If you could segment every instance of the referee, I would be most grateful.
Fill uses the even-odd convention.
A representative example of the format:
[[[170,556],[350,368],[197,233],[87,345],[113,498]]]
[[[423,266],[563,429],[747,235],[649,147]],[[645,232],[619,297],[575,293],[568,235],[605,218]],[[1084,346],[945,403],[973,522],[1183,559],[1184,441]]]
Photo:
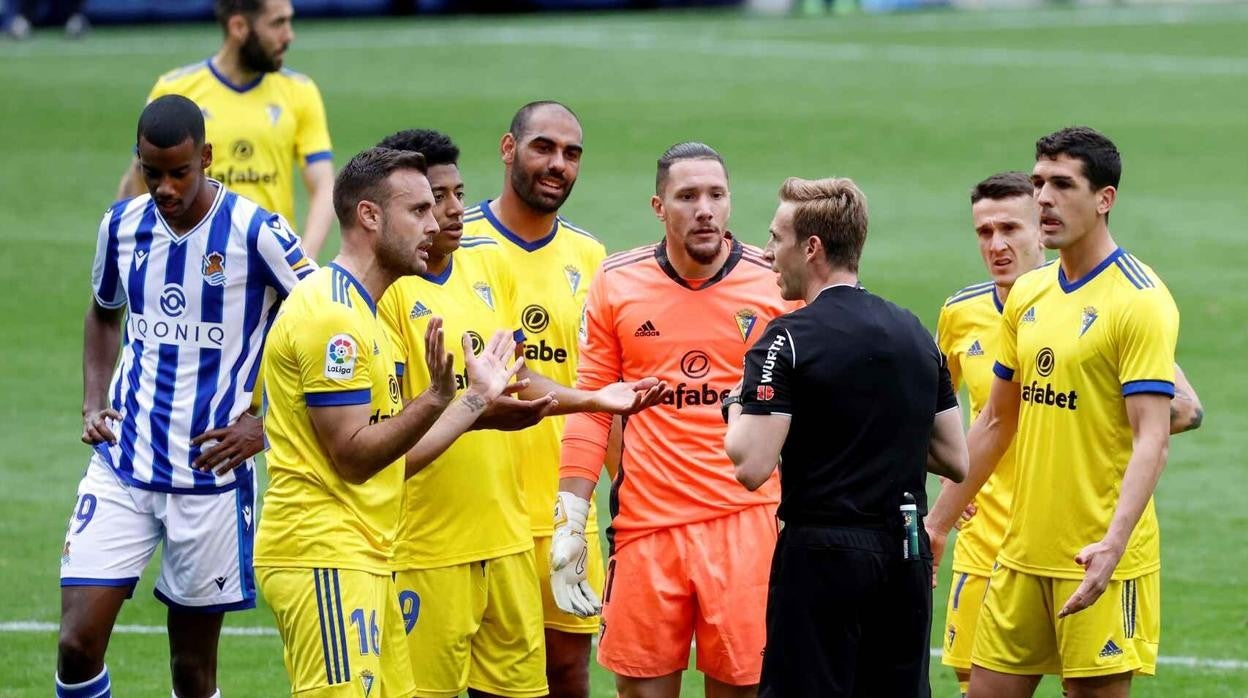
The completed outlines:
[[[850,179],[788,180],[784,183],[764,254],[778,273],[783,298],[806,300],[806,307],[775,319],[747,355],[741,390],[728,399],[726,449],[736,467],[736,478],[749,489],[760,487],[782,461],[779,517],[784,523],[773,558],[767,604],[767,639],[759,695],[763,697],[860,696],[907,698],[930,695],[928,671],[931,612],[931,558],[925,533],[916,515],[903,516],[903,506],[921,515],[926,511],[925,482],[928,471],[959,481],[965,476],[968,458],[955,396],[944,361],[934,341],[913,314],[859,287],[857,271],[867,232],[866,198]]]

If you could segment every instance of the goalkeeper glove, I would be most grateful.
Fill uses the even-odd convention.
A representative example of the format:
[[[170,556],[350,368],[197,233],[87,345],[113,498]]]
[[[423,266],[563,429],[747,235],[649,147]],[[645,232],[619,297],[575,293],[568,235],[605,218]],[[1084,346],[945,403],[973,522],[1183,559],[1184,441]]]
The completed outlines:
[[[587,564],[588,554],[585,530],[590,503],[586,500],[568,492],[560,491],[557,496],[554,517],[555,528],[551,544],[550,563],[551,574],[550,579],[554,600],[560,609],[583,618],[599,614],[601,610],[601,603],[587,580]]]

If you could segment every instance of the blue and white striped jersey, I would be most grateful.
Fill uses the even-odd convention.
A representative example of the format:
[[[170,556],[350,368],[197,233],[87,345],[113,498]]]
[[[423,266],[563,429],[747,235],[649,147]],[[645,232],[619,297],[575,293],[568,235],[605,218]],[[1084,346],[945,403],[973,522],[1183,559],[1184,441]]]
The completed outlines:
[[[158,491],[208,493],[231,489],[236,485],[233,471],[220,476],[191,469],[202,448],[190,445],[194,435],[229,425],[250,407],[264,339],[281,302],[300,279],[317,267],[303,252],[299,240],[283,218],[226,189],[213,179],[207,181],[218,190],[210,211],[196,227],[180,237],[171,232],[148,194],[116,203],[105,214],[99,228],[92,283],[96,302],[109,309],[129,307],[123,333],[121,358],[110,385],[111,406],[122,414],[117,445],[99,444],[96,448],[122,481],[139,488]]]

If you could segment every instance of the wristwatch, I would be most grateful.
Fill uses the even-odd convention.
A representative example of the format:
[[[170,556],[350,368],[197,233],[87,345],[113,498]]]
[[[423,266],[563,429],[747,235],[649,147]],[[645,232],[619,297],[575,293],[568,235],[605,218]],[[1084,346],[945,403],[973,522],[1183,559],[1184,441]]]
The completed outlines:
[[[729,407],[733,404],[739,404],[742,402],[740,393],[737,395],[730,395],[724,398],[723,399],[721,405],[721,412],[724,422],[727,423],[729,418]]]

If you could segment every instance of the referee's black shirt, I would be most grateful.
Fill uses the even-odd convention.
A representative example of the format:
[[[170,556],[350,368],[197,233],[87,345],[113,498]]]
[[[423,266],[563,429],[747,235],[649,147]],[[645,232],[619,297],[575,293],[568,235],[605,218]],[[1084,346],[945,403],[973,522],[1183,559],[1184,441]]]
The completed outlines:
[[[752,415],[789,414],[791,421],[780,464],[782,491],[779,517],[788,524],[847,527],[897,531],[903,492],[913,493],[921,514],[926,512],[925,480],[929,440],[935,414],[958,405],[944,358],[930,334],[912,313],[859,287],[839,285],[826,288],[808,306],[773,320],[747,355],[742,393],[743,413]]]

